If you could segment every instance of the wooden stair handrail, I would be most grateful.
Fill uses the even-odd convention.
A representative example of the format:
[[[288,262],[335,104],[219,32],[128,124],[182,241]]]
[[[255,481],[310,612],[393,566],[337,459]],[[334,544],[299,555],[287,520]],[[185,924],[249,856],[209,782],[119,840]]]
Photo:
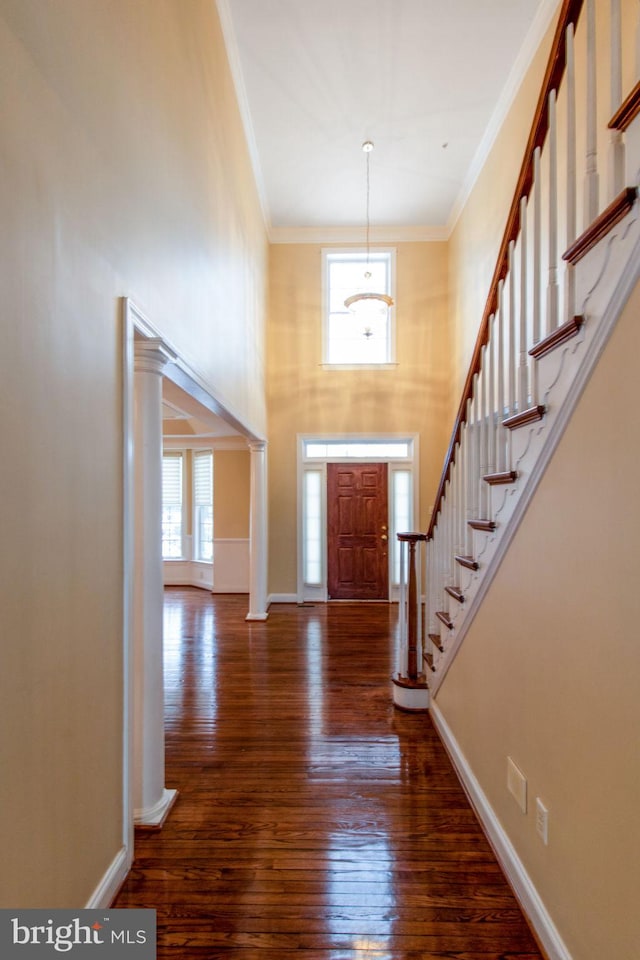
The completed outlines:
[[[508,253],[510,242],[516,240],[520,227],[520,202],[523,197],[528,197],[533,183],[533,166],[535,149],[544,145],[549,126],[548,107],[549,92],[558,90],[566,65],[565,31],[570,23],[576,26],[585,0],[563,0],[540,93],[507,221],[471,362],[465,383],[442,473],[427,534],[428,539],[432,539],[445,487],[454,458],[455,448],[460,439],[461,429],[466,417],[466,405],[472,394],[474,376],[480,371],[481,353],[483,347],[488,342],[490,317],[497,311],[499,281],[506,277],[508,268]]]

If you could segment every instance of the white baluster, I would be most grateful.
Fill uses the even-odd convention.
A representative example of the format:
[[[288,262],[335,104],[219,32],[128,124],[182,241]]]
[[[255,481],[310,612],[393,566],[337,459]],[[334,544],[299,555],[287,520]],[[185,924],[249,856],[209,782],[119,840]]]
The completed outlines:
[[[541,308],[542,274],[542,229],[541,225],[542,219],[542,211],[541,198],[542,194],[541,173],[541,149],[537,146],[533,158],[533,236],[533,330],[532,335],[534,344],[538,343],[542,337]]]
[[[622,86],[622,45],[620,0],[611,0],[610,14],[611,24],[611,72],[610,95],[610,112],[612,116],[620,107],[623,99]],[[625,146],[622,132],[618,130],[610,130],[609,153],[609,181],[608,188],[609,200],[613,200],[624,188],[625,172]]]
[[[599,183],[597,145],[597,128],[596,41],[595,0],[587,0],[586,8],[587,26],[587,72],[586,95],[586,158],[584,208],[584,221],[583,225],[585,229],[591,224],[598,214],[599,204]]]
[[[453,535],[451,543],[451,579],[453,583],[458,583],[456,556],[460,551],[460,478],[462,471],[460,468],[460,443],[458,442],[455,449],[455,459],[453,463],[454,468],[453,485],[453,502],[454,506],[453,517]]]
[[[396,672],[400,675],[406,675],[407,623],[407,615],[406,606],[407,600],[406,567],[406,550],[407,546],[406,542],[400,541],[399,545],[400,549],[400,568],[399,577],[400,581],[399,600],[399,637],[396,655]]]
[[[518,407],[519,411],[527,410],[529,395],[529,362],[527,338],[527,318],[528,308],[527,285],[528,280],[527,243],[527,202],[524,196],[520,203],[520,315],[519,334]]]
[[[567,200],[566,223],[566,244],[567,248],[575,241],[577,233],[576,196],[576,107],[574,41],[574,29],[573,24],[569,24],[565,33],[566,47],[567,126],[566,146],[567,154],[566,187]],[[566,262],[565,267],[565,320],[571,320],[575,314],[575,272],[572,264]]]
[[[533,207],[533,241],[532,264],[532,338],[533,344],[539,343],[542,335],[541,310],[542,286],[542,208],[541,197],[542,193],[541,174],[541,149],[537,146],[533,156],[533,183],[532,187]],[[538,367],[534,360],[531,366],[531,391],[532,403],[537,403],[538,395]]]
[[[458,552],[458,519],[460,508],[460,487],[459,482],[460,476],[459,449],[457,443],[454,451],[453,472],[453,496],[452,501],[453,511],[453,516],[451,519],[451,554],[449,558],[449,564],[451,571],[451,583],[457,583],[455,554]]]
[[[458,448],[458,512],[456,546],[455,555],[460,555],[464,553],[465,539],[466,503],[466,487],[465,483],[466,471],[466,452],[464,446],[465,429],[466,425],[463,422],[460,432],[460,438]]]
[[[478,374],[476,373],[473,378],[472,401],[472,409],[471,462],[472,519],[477,519],[480,515],[480,507],[478,497],[478,479],[480,458],[479,451],[479,445],[480,441],[478,417],[477,413],[478,403]]]
[[[479,414],[480,418],[480,458],[478,479],[479,487],[479,503],[480,515],[484,518],[488,517],[487,485],[484,479],[488,471],[488,425],[486,416],[487,396],[486,344],[481,348],[480,361],[481,365],[479,382],[480,392]]]
[[[548,147],[549,159],[549,271],[547,293],[547,333],[552,333],[558,327],[559,315],[558,258],[558,196],[557,173],[557,124],[556,91],[552,90],[548,97],[549,125]]]
[[[424,651],[423,638],[423,612],[422,595],[423,597],[422,560],[423,553],[422,546],[422,541],[416,543],[416,616],[416,622],[417,632],[416,636],[417,656],[417,666],[418,674],[422,673],[423,655]]]
[[[434,622],[434,632],[438,632],[436,613],[439,607],[441,572],[440,562],[442,533],[441,526],[441,510],[438,516],[438,525],[435,532],[434,549],[433,584],[433,594],[432,607],[434,615],[433,624]]]
[[[458,539],[458,545],[457,554],[464,555],[466,548],[466,522],[468,514],[467,495],[467,460],[466,437],[467,425],[464,421],[461,426],[460,435],[460,491],[459,514]]]
[[[435,598],[436,594],[435,590],[435,586],[437,578],[437,573],[436,550],[433,537],[427,544],[428,558],[428,589],[427,593],[428,611],[428,629],[429,633],[437,633],[436,625],[437,621],[435,614]]]
[[[635,74],[636,80],[640,78],[640,5],[636,10],[636,22],[635,65]]]
[[[446,609],[446,593],[445,588],[448,582],[447,572],[448,568],[447,560],[448,548],[449,520],[449,509],[450,502],[449,497],[450,481],[447,480],[444,491],[442,519],[443,523],[442,549],[441,560],[441,584],[440,609]]]
[[[450,474],[449,487],[447,501],[447,540],[445,558],[445,575],[446,585],[451,585],[451,555],[452,551],[453,515],[453,473]],[[448,599],[446,602],[448,606]]]
[[[466,405],[466,417],[464,431],[465,465],[466,509],[465,542],[465,555],[471,556],[473,548],[473,533],[472,529],[469,525],[469,521],[474,520],[473,495],[474,484],[473,481],[473,446],[472,415],[472,400],[469,398]]]
[[[479,376],[477,373],[474,378],[473,413],[473,429],[474,433],[473,440],[474,459],[473,470],[474,508],[476,518],[482,518],[482,502],[480,496],[481,451],[481,442],[480,403],[480,385]]]
[[[490,475],[496,472],[496,431],[495,386],[496,370],[495,372],[496,348],[495,314],[492,314],[489,320],[488,361],[488,368],[487,372],[488,378],[487,416],[488,434],[488,452],[487,471]]]
[[[498,345],[497,378],[497,406],[498,410],[497,423],[497,472],[503,472],[506,468],[505,430],[502,424],[505,414],[505,360],[504,351],[505,327],[504,304],[504,281],[500,280],[498,286],[498,327],[497,331]]]
[[[515,244],[512,240],[509,245],[508,258],[509,304],[508,369],[508,386],[507,403],[511,416],[517,412],[516,356],[516,285],[515,260]]]

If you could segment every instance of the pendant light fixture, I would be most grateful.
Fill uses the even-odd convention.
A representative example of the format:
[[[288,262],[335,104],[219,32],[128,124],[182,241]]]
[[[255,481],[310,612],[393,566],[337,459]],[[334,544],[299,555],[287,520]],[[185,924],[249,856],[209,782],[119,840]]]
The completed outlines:
[[[370,291],[369,287],[372,276],[370,265],[370,155],[374,147],[373,141],[365,141],[362,145],[362,149],[366,156],[366,262],[363,289],[345,299],[344,304],[352,313],[377,314],[385,314],[393,304],[393,300],[387,293]],[[364,334],[367,338],[372,335],[368,326]]]

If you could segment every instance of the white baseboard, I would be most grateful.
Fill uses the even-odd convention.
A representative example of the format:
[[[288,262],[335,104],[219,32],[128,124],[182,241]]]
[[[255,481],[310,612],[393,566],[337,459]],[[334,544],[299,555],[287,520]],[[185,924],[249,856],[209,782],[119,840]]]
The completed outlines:
[[[163,561],[163,577],[165,586],[192,586],[209,590],[213,589],[213,566],[210,562],[186,561]]]
[[[507,834],[499,821],[452,732],[437,705],[432,701],[430,711],[435,726],[451,759],[460,780],[467,793],[503,871],[544,950],[550,960],[572,960],[571,956]]]
[[[131,862],[127,848],[122,847],[86,904],[86,909],[105,909],[110,906],[129,873]]]
[[[267,601],[267,606],[273,603],[292,603],[297,604],[298,600],[297,594],[293,593],[292,594],[280,593],[269,594]]]

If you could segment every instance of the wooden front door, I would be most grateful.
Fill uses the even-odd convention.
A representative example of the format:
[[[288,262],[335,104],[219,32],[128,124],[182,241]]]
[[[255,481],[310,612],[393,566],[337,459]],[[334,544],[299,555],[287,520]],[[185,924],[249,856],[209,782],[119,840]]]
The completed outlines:
[[[328,463],[327,467],[328,567],[328,599],[388,600],[388,530],[387,463],[363,464],[338,464]]]

